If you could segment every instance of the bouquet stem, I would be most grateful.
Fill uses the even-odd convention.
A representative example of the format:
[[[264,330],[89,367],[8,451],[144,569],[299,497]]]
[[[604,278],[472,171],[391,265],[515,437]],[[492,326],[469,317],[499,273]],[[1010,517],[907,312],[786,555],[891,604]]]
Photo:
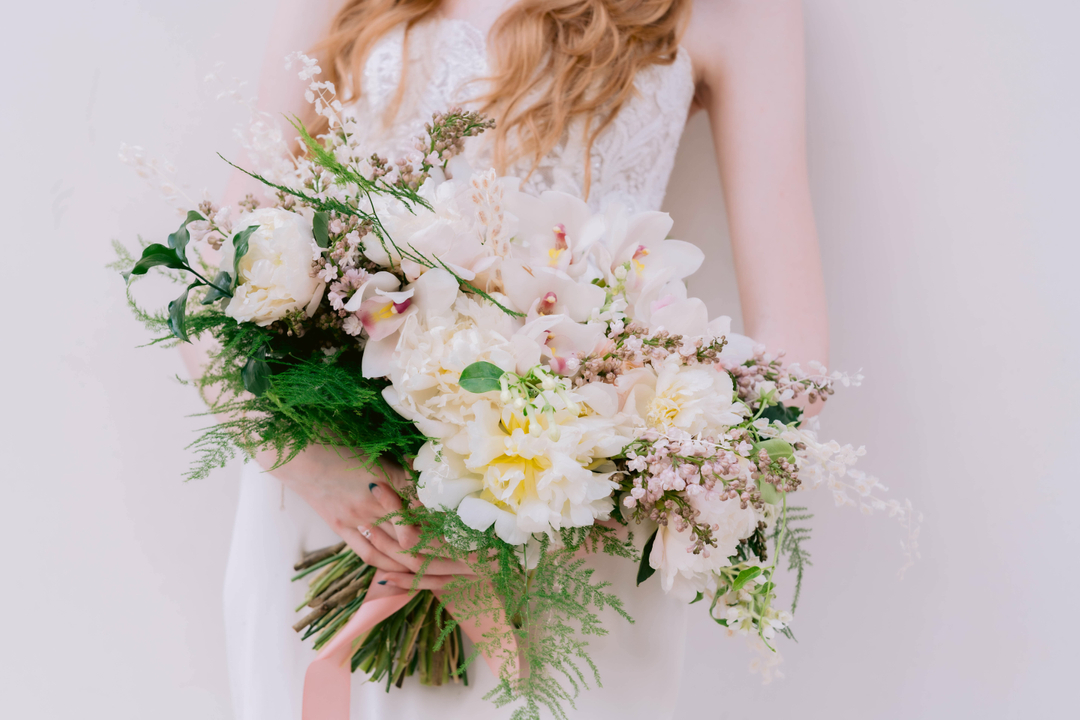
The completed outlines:
[[[351,662],[352,671],[363,670],[375,682],[386,680],[388,691],[391,686],[401,687],[405,678],[418,673],[421,684],[435,686],[461,681],[468,685],[461,629],[456,624],[448,634],[443,631],[453,619],[432,592],[424,590],[415,594],[402,610],[377,625],[357,643]],[[322,649],[344,626],[363,603],[377,568],[365,563],[343,543],[311,552],[293,567],[298,571],[294,581],[313,575],[303,602],[296,610],[311,609],[293,628],[305,639],[315,637],[315,650]]]

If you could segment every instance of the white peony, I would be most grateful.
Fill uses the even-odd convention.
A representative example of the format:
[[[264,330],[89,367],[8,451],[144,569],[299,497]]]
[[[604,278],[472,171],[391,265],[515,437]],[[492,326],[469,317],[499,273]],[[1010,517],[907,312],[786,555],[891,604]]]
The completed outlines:
[[[260,326],[266,326],[296,310],[304,308],[313,313],[325,284],[311,274],[313,249],[317,249],[313,237],[311,223],[300,215],[278,208],[261,208],[240,217],[235,226],[242,229],[253,225],[259,227],[248,237],[248,251],[240,258],[236,290],[224,311],[239,322],[253,322]],[[223,244],[222,270],[233,276],[235,248],[231,240]]]
[[[690,529],[678,531],[671,525],[659,526],[649,559],[650,566],[659,571],[663,590],[682,600],[691,601],[698,592],[710,593],[716,589],[714,571],[730,565],[729,557],[734,555],[739,541],[751,535],[756,528],[759,518],[752,505],[743,510],[738,499],[725,500],[711,499],[703,494],[689,497],[688,501],[701,514],[697,517],[700,523],[713,526],[713,537],[717,546],[709,548],[708,557],[703,553],[694,554],[690,549],[694,543]]]
[[[520,321],[512,318],[487,301],[459,294],[451,311],[439,314],[417,313],[409,316],[401,328],[392,357],[387,363],[387,375],[392,385],[383,391],[384,398],[402,416],[415,422],[423,434],[440,441],[460,453],[466,453],[468,448],[464,426],[474,418],[473,405],[489,402],[486,397],[463,390],[458,383],[461,372],[473,362],[486,361],[508,371],[525,372],[540,361],[541,345],[516,331]],[[426,273],[423,279],[437,273]]]
[[[662,432],[676,427],[694,436],[703,433],[718,435],[726,428],[739,423],[746,407],[734,400],[734,388],[730,375],[710,365],[683,366],[676,355],[671,355],[659,366],[649,366],[630,371],[619,378],[618,389],[623,399],[623,412],[638,418],[647,426]]]

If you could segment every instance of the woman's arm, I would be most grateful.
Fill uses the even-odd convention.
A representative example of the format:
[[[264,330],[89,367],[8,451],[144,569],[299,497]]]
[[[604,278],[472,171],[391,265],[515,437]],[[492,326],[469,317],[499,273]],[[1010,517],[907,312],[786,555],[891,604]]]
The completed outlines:
[[[801,0],[697,0],[684,43],[693,58],[697,83],[696,103],[708,112],[721,175],[746,334],[773,350],[785,350],[787,362],[828,361],[828,322],[822,270],[807,173],[804,45]]]

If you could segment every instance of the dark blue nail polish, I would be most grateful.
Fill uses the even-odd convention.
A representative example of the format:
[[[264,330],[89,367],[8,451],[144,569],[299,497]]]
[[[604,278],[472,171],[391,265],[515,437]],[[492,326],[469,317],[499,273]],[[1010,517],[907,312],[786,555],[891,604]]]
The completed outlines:
[[[370,491],[377,487],[377,483],[373,482],[371,482],[368,487]]]
[[[387,580],[381,580],[377,582],[377,584],[384,585],[388,584],[387,583]]]

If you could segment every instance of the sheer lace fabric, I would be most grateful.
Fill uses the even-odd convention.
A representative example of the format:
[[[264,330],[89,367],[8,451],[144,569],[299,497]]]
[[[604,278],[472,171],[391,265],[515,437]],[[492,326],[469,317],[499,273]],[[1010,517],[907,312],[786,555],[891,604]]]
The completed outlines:
[[[635,80],[636,93],[597,138],[586,160],[583,127],[578,122],[530,175],[531,158],[521,159],[507,173],[524,179],[523,189],[534,194],[553,189],[580,196],[584,195],[586,162],[592,165],[588,202],[596,209],[609,202],[619,202],[635,210],[656,210],[662,203],[694,91],[690,56],[681,48],[673,64],[653,66],[641,72]],[[409,31],[407,41],[402,27],[379,42],[367,60],[361,85],[363,96],[346,107],[369,131],[365,141],[391,157],[407,153],[433,114],[457,105],[471,107],[482,93],[489,67],[485,39],[478,28],[464,21],[439,19],[418,24]],[[491,146],[482,135],[466,146],[466,157],[477,168],[490,164]],[[386,111],[394,101],[404,69],[405,84],[397,117],[387,125]]]

